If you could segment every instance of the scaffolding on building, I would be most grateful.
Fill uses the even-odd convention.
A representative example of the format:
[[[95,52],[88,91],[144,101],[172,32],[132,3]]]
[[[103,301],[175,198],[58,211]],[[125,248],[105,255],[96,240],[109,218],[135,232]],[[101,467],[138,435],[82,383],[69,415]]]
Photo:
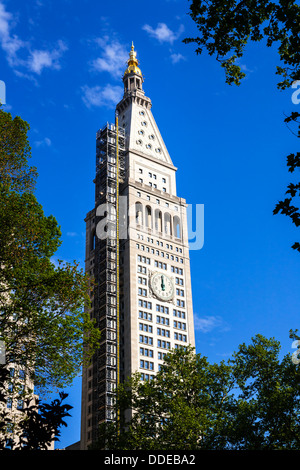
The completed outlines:
[[[125,178],[125,130],[118,127],[118,118],[117,115],[115,124],[108,123],[96,133],[96,221],[105,221],[105,235],[97,233],[95,245],[95,280],[94,305],[95,317],[101,333],[101,343],[93,362],[93,404],[95,420],[92,424],[93,433],[95,438],[100,423],[112,421],[116,419],[114,412],[114,404],[115,390],[119,384],[120,370],[120,347],[119,334],[120,330],[119,287],[119,187]],[[97,219],[97,211],[101,214]]]

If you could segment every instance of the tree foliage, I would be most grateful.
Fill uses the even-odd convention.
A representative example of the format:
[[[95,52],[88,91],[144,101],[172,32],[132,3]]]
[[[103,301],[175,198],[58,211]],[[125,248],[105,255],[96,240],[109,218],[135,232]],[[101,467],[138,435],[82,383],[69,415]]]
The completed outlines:
[[[41,391],[45,389],[60,388],[70,383],[80,370],[84,354],[88,361],[99,341],[99,333],[88,313],[89,293],[92,286],[91,281],[78,266],[77,262],[67,263],[59,261],[57,265],[52,262],[53,256],[61,244],[61,230],[56,220],[52,215],[46,216],[34,193],[37,174],[36,169],[27,164],[31,154],[27,134],[29,125],[19,117],[12,119],[11,115],[0,109],[0,313],[0,323],[1,339],[5,342],[7,362],[25,363],[26,372]]]
[[[293,363],[289,354],[280,360],[280,343],[257,334],[249,345],[241,344],[238,349],[227,362],[222,361],[218,364],[210,364],[207,358],[195,353],[192,348],[174,350],[167,355],[160,371],[148,382],[141,382],[139,374],[134,374],[130,380],[120,386],[117,392],[116,413],[121,417],[116,422],[102,425],[99,430],[99,440],[93,448],[105,448],[109,450],[192,450],[203,449],[207,450],[300,449],[300,423],[299,419],[300,405],[300,373],[299,366]]]
[[[275,2],[268,0],[191,0],[189,13],[199,32],[197,37],[183,39],[186,44],[197,43],[196,53],[201,55],[204,50],[216,58],[224,69],[227,83],[239,85],[246,74],[242,70],[238,61],[244,54],[246,46],[250,41],[257,42],[264,41],[266,47],[277,47],[279,61],[275,73],[282,77],[278,83],[278,88],[283,90],[300,80],[300,6],[296,0],[280,0]],[[300,182],[289,184],[286,192],[287,197],[277,203],[273,212],[275,214],[281,213],[289,217],[295,226],[299,228],[300,220],[300,211],[295,202],[300,195]],[[287,156],[287,165],[290,172],[294,172],[300,165],[300,155],[298,151]],[[293,120],[294,124],[300,116],[299,112],[292,112],[284,121],[289,122]],[[300,242],[295,242],[292,247],[300,252]],[[297,136],[300,137],[299,126]]]
[[[289,217],[292,221],[292,222],[296,227],[300,227],[300,210],[298,206],[297,206],[300,195],[300,181],[295,183],[290,183],[288,186],[285,199],[278,202],[275,207],[273,213],[276,214],[280,213]],[[298,169],[299,171],[300,165],[300,152],[292,153],[287,156],[287,165],[289,173],[294,173]],[[297,112],[292,112],[291,115],[285,118],[285,122],[288,123],[296,124],[298,128],[296,136],[299,138],[300,136],[300,120],[299,122],[300,114]],[[295,242],[292,246],[292,248],[300,252],[300,242]]]
[[[31,157],[31,148],[28,140],[27,133],[30,128],[29,124],[18,116],[12,118],[11,114],[3,111],[0,103],[0,180],[2,187],[19,192],[29,191],[33,191],[36,185],[37,171],[35,167],[30,166],[28,161]]]
[[[61,434],[60,428],[63,426],[67,426],[65,418],[72,416],[68,413],[72,408],[72,406],[62,402],[69,396],[65,393],[60,391],[59,396],[60,397],[53,400],[49,403],[38,402],[33,405],[28,403],[26,407],[22,410],[24,418],[21,426],[22,432],[20,441],[16,448],[23,450],[47,450],[52,443],[58,441]]]
[[[244,54],[246,45],[250,41],[258,42],[265,39],[267,47],[277,46],[280,63],[276,69],[276,73],[282,76],[282,80],[278,83],[278,87],[282,89],[290,86],[292,82],[300,78],[299,64],[300,60],[299,40],[300,24],[300,8],[295,0],[282,0],[278,2],[255,0],[191,0],[190,11],[190,16],[195,23],[200,33],[196,38],[185,38],[184,43],[194,43],[198,45],[196,53],[201,54],[205,48],[210,55],[216,55],[217,59],[225,70],[227,83],[239,85],[245,76],[237,62]]]
[[[54,399],[50,403],[42,402],[26,392],[18,394],[24,404],[14,417],[14,420],[6,407],[7,399],[7,395],[6,384],[9,379],[9,372],[4,366],[0,366],[0,450],[46,450],[51,448],[55,442],[59,441],[61,433],[60,428],[67,425],[65,418],[70,417],[69,411],[73,408],[69,405],[62,402],[69,396],[63,392],[59,392],[59,398]]]

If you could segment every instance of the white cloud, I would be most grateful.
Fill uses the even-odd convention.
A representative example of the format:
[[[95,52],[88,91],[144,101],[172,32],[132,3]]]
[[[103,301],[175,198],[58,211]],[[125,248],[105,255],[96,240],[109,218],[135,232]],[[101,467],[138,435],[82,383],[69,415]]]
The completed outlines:
[[[175,64],[181,61],[181,60],[185,60],[185,58],[182,54],[178,53],[174,53],[170,55],[171,59],[171,60],[173,64]]]
[[[96,42],[102,50],[101,56],[92,61],[91,65],[94,70],[101,72],[105,71],[117,78],[124,72],[129,52],[126,47],[117,40],[113,40],[109,42],[109,37],[105,36],[104,38],[97,38]]]
[[[8,63],[14,70],[18,76],[29,78],[33,78],[31,76],[18,70],[21,68],[28,70],[39,75],[44,68],[60,69],[59,60],[63,53],[68,48],[62,41],[58,41],[57,47],[49,50],[32,49],[30,42],[21,39],[11,31],[14,26],[13,16],[10,12],[6,11],[4,4],[0,0],[0,46],[6,54]],[[23,58],[20,57],[21,49],[23,53]]]
[[[47,146],[47,147],[51,146],[52,142],[51,141],[48,137],[45,137],[45,138],[39,141],[35,141],[34,144],[36,147]]]
[[[83,96],[82,97],[83,101],[88,108],[94,106],[101,107],[99,106],[113,107],[121,100],[123,93],[123,88],[120,86],[113,86],[108,84],[104,87],[96,86],[92,87],[86,86],[88,85],[82,87]]]
[[[200,317],[199,315],[195,314],[194,315],[194,324],[195,330],[199,330],[203,333],[207,333],[215,329],[228,330],[228,327],[221,317],[217,316],[206,316]]]
[[[26,43],[20,39],[15,35],[11,35],[11,29],[13,18],[12,14],[6,10],[4,4],[0,1],[0,43],[2,48],[6,54],[8,62],[12,66],[19,62],[16,55],[18,51],[22,48],[26,46]]]
[[[155,29],[150,26],[151,25],[145,24],[142,29],[146,31],[150,36],[155,38],[156,39],[160,42],[166,42],[171,44],[176,40],[177,40],[183,31],[184,29],[183,25],[180,26],[178,31],[176,33],[169,29],[169,27],[164,23],[158,23],[157,27]]]
[[[58,70],[60,67],[59,60],[62,56],[63,52],[67,50],[67,47],[63,41],[58,41],[58,47],[52,50],[34,50],[30,52],[30,56],[28,59],[28,68],[32,71],[40,75],[43,69],[44,68],[50,68]]]
[[[247,64],[243,63],[241,63],[241,59],[239,58],[235,61],[236,65],[239,65],[243,73],[247,74],[247,75],[246,79],[249,75],[249,74],[257,72],[256,71],[256,67],[252,68],[254,69],[249,68]]]
[[[10,112],[12,109],[12,105],[6,103],[6,104],[1,105],[4,107],[2,109],[7,112]]]
[[[9,35],[9,21],[11,21],[12,17],[12,16],[10,13],[6,12],[4,5],[1,3],[0,4],[0,32],[1,36],[6,37],[10,36]]]

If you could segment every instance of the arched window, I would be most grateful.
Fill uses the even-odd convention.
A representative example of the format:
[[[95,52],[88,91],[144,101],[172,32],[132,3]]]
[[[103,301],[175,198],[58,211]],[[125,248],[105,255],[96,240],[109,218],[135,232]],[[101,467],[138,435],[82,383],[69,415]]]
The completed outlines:
[[[141,203],[140,202],[136,202],[135,207],[136,205],[136,224],[139,225],[143,225],[143,208]]]
[[[175,216],[173,219],[173,229],[174,237],[179,238],[181,238],[181,227],[180,220],[178,216]]]
[[[150,206],[146,206],[145,211],[145,223],[146,227],[152,229],[152,211]]]
[[[165,213],[164,216],[164,226],[165,234],[170,235],[172,235],[171,218],[170,214],[169,213]]]
[[[91,251],[95,249],[96,241],[96,233],[95,229],[94,229],[91,234],[90,247],[90,249]]]
[[[162,232],[163,228],[162,227],[162,212],[158,209],[156,209],[155,212],[155,227],[156,231],[161,232]]]

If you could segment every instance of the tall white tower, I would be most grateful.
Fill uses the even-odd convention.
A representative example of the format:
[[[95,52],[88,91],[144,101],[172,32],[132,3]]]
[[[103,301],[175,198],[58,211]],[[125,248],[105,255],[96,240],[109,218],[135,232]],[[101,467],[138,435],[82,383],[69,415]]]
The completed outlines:
[[[136,371],[141,372],[141,380],[149,380],[158,371],[166,353],[172,349],[195,344],[186,209],[186,201],[176,195],[176,171],[153,116],[151,100],[145,96],[142,77],[133,44],[123,78],[124,86],[124,97],[116,106],[116,122],[105,126],[97,132],[96,172],[95,185],[95,208],[86,215],[86,271],[94,274],[96,286],[92,300],[91,316],[95,318],[102,332],[100,348],[91,365],[83,370],[81,448],[85,449],[95,440],[99,423],[115,419],[112,406],[114,388]]]

